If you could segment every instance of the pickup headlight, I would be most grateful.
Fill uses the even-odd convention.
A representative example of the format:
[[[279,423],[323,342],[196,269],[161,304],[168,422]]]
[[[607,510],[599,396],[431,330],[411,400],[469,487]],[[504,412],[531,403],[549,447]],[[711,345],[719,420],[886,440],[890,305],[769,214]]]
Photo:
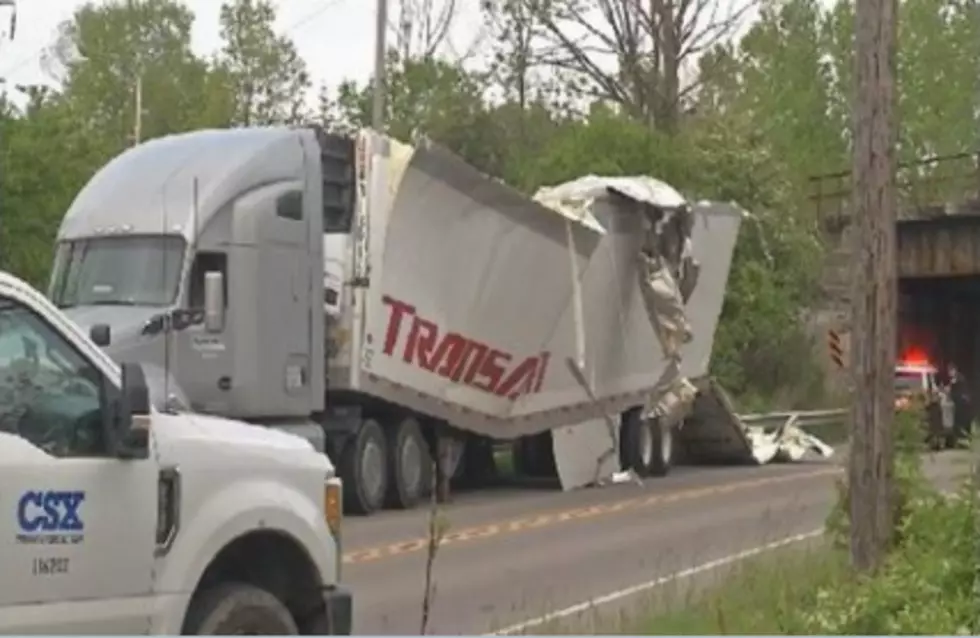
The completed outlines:
[[[335,541],[337,565],[337,574],[339,579],[340,569],[342,561],[341,534],[343,517],[342,494],[342,480],[338,477],[333,476],[326,479],[324,484],[323,507],[324,520]]]

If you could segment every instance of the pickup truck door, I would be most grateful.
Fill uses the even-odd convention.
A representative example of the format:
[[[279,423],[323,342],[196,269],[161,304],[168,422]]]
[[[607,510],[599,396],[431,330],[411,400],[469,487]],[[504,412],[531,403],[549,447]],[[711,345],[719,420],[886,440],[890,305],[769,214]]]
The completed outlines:
[[[110,380],[103,361],[86,355],[93,346],[65,329],[65,324],[27,300],[0,295],[0,575],[0,633],[42,634],[145,633],[149,624],[154,553],[157,469],[152,453],[144,460],[123,460],[109,456],[102,426]]]

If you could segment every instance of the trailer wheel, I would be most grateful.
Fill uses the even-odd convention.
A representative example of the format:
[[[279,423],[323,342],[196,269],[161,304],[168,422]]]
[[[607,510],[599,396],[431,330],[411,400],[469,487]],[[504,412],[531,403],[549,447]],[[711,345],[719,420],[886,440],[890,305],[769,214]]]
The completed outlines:
[[[295,622],[287,608],[274,596],[263,589],[244,583],[226,582],[196,594],[185,619],[183,635],[296,635],[300,633]]]
[[[642,477],[655,476],[660,477],[669,473],[673,460],[673,432],[665,430],[656,419],[642,419],[642,408],[637,407],[624,412],[621,421],[620,446],[621,463],[624,470],[631,469]]]
[[[658,477],[666,476],[672,467],[674,454],[674,435],[673,428],[664,428],[658,420],[648,420],[647,429],[651,434],[655,451],[648,470],[648,475]]]
[[[361,424],[355,436],[348,441],[341,457],[341,473],[344,491],[344,501],[354,513],[367,515],[376,511],[382,507],[387,489],[387,446],[383,430],[376,421],[368,419]]]
[[[389,431],[387,462],[389,480],[387,494],[387,505],[400,509],[409,509],[416,506],[431,485],[431,473],[432,465],[427,445],[418,422],[410,417],[404,419]]]

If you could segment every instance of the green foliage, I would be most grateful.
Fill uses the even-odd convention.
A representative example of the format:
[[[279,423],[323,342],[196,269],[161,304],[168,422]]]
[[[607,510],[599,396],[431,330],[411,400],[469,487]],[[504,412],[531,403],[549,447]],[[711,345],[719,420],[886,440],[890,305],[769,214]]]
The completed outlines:
[[[935,495],[935,491],[928,482],[923,471],[922,455],[925,450],[926,428],[925,412],[920,409],[905,409],[896,412],[893,426],[895,457],[894,489],[892,506],[896,532],[893,543],[899,546],[904,542],[904,530],[915,503]],[[826,525],[830,538],[837,547],[844,548],[849,546],[850,521],[850,493],[847,481],[842,479],[837,482],[838,498],[828,517]]]
[[[233,105],[232,124],[248,126],[297,121],[301,119],[303,96],[310,83],[305,62],[298,54],[292,41],[275,33],[274,26],[276,15],[275,5],[267,0],[234,0],[222,5],[220,12],[220,32],[225,44],[218,59],[215,70],[222,81],[220,86],[228,93],[225,99]]]
[[[923,495],[908,503],[899,529],[902,541],[898,550],[891,553],[878,573],[870,577],[843,580],[821,590],[812,611],[804,611],[805,633],[843,635],[908,635],[912,634],[975,635],[980,628],[980,613],[974,588],[978,572],[978,558],[976,551],[977,485],[967,484],[955,498],[946,498],[934,492]]]

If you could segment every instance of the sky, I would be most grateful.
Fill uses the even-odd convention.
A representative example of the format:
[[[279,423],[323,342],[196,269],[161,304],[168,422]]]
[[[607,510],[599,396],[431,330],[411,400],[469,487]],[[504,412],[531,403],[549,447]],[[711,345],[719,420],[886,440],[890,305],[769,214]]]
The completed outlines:
[[[366,80],[370,75],[373,64],[375,9],[375,0],[273,0],[278,9],[277,32],[290,35],[306,62],[316,83],[334,87],[346,79]],[[84,4],[84,0],[15,0],[17,4],[17,28],[13,42],[7,39],[10,11],[0,6],[0,77],[12,85],[48,81],[40,65],[40,52],[53,42],[58,24],[70,18],[77,7]],[[210,53],[220,46],[218,35],[218,17],[221,0],[183,0],[197,14],[192,42],[198,53]],[[456,4],[463,7],[456,20],[452,41],[459,41],[465,49],[467,34],[478,32],[479,13],[474,4],[461,0]],[[391,0],[391,16],[396,15],[399,0]],[[94,0],[99,5],[106,0]]]

